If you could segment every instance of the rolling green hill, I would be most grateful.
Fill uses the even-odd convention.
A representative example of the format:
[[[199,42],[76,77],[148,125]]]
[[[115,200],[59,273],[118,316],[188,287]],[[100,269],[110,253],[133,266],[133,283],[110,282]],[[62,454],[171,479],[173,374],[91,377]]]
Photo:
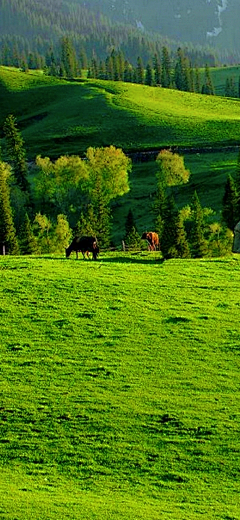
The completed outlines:
[[[62,81],[32,73],[25,74],[13,69],[2,68],[0,70],[0,103],[1,125],[8,114],[13,113],[17,118],[27,149],[29,158],[33,159],[38,154],[56,157],[62,154],[83,154],[89,146],[106,146],[113,144],[127,152],[139,149],[159,148],[166,146],[192,147],[201,148],[208,146],[213,147],[220,147],[228,145],[238,145],[240,140],[240,105],[238,100],[187,93],[173,90],[115,82],[85,80],[72,82]]]
[[[102,254],[97,262],[69,259],[58,257],[0,258],[1,284],[1,328],[0,489],[1,495],[0,516],[6,520],[113,520],[187,520],[239,520],[239,427],[239,276],[240,264],[237,255],[223,260],[174,260],[161,263],[159,253],[146,253],[140,255]]]

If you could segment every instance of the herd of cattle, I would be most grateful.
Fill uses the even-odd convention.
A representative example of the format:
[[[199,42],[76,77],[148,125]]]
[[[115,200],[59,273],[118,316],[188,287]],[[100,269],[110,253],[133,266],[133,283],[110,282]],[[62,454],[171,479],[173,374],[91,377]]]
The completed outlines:
[[[97,238],[93,236],[76,236],[71,243],[67,249],[66,247],[66,257],[68,258],[72,252],[72,251],[76,252],[76,258],[78,258],[78,254],[80,251],[85,259],[85,253],[89,259],[92,252],[92,260],[96,260],[99,253],[99,248]],[[158,234],[154,232],[144,232],[141,238],[147,241],[148,245],[148,249],[152,251],[159,250],[159,246],[160,247]]]
[[[83,258],[85,258],[85,253],[89,259],[92,252],[92,259],[96,260],[99,253],[99,248],[96,236],[76,236],[66,250],[66,257],[68,258],[73,250],[76,252],[76,256],[78,259],[78,252],[82,252]],[[144,232],[141,237],[141,239],[146,240],[148,244],[148,250],[153,251],[160,249],[159,237],[157,233],[153,232]],[[234,238],[232,250],[233,253],[240,253],[240,220],[234,228]]]

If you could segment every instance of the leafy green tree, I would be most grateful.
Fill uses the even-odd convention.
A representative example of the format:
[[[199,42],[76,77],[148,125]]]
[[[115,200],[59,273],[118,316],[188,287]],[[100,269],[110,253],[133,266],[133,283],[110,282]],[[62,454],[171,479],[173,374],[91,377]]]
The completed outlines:
[[[27,213],[26,212],[22,223],[20,227],[19,238],[19,243],[21,254],[27,255],[31,255],[37,253],[38,249],[37,242],[32,229],[31,224],[29,217]]]
[[[12,209],[10,203],[10,193],[9,184],[8,184],[11,172],[10,166],[6,163],[0,161],[0,236],[1,254],[3,251],[4,246],[5,248],[5,252],[9,254],[17,255],[19,252],[18,241],[17,243],[16,233],[13,221]]]
[[[231,175],[229,175],[226,182],[224,194],[223,199],[223,203],[222,216],[223,220],[229,229],[233,230],[239,219],[238,208],[238,196],[236,186],[234,181]]]
[[[54,162],[47,157],[43,158],[39,155],[36,159],[36,173],[34,177],[34,195],[35,205],[38,211],[48,216],[56,219],[58,214],[65,214],[72,228],[76,223],[76,216],[79,215],[83,207],[87,204],[88,200],[86,189],[88,183],[89,175],[86,164],[79,156],[61,156]]]
[[[34,233],[37,241],[38,249],[39,249],[41,253],[50,253],[51,251],[52,226],[50,219],[48,219],[46,215],[42,215],[40,212],[36,214],[34,221]]]
[[[21,134],[17,128],[16,118],[12,115],[9,115],[6,119],[3,126],[6,142],[7,153],[7,157],[13,169],[14,175],[16,182],[23,191],[29,191],[29,185],[27,177],[27,171],[26,152],[24,146],[24,142],[22,138]]]
[[[159,170],[157,174],[158,182],[162,183],[166,186],[174,186],[187,183],[189,179],[190,175],[190,171],[185,168],[184,162],[184,158],[176,153],[170,151],[165,149],[161,151],[158,155],[156,160],[159,167]]]
[[[95,184],[94,188],[91,193],[92,204],[91,204],[94,217],[95,227],[96,233],[93,233],[97,236],[98,242],[100,247],[104,248],[108,248],[110,244],[111,220],[111,214],[108,200],[107,200],[103,184],[103,180],[102,176],[99,171],[95,179]]]
[[[84,236],[82,235],[91,236],[95,236],[97,233],[97,223],[92,204],[89,204],[85,212],[81,211],[80,217],[74,229],[74,232],[76,236]]]
[[[65,215],[61,214],[60,213],[57,217],[57,221],[52,238],[52,241],[51,246],[54,252],[57,253],[62,252],[68,247],[72,234],[68,221]]]
[[[208,247],[207,242],[205,238],[205,229],[204,216],[203,209],[201,205],[196,190],[193,196],[191,205],[192,223],[189,240],[190,244],[191,253],[192,257],[196,258],[200,258],[204,256],[208,253]]]

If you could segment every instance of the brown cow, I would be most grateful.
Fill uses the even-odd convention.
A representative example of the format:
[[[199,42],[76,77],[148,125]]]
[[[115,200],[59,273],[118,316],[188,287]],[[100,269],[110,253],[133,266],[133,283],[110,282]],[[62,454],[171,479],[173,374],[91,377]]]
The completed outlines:
[[[154,232],[144,232],[141,237],[143,240],[147,240],[148,244],[148,250],[159,250],[160,247],[159,238],[158,234]]]

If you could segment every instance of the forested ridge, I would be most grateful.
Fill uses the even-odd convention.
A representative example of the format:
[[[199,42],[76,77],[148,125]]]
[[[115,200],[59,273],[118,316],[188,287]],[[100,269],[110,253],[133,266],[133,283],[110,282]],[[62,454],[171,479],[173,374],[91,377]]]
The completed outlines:
[[[60,41],[62,37],[68,36],[74,45],[77,55],[83,54],[89,60],[95,58],[99,60],[105,59],[112,49],[122,52],[127,60],[134,64],[140,55],[145,66],[154,54],[159,54],[163,44],[173,52],[181,45],[187,48],[187,53],[193,65],[202,66],[206,64],[212,66],[222,59],[211,47],[194,46],[190,43],[178,42],[158,33],[148,33],[137,28],[133,25],[114,22],[99,12],[74,0],[65,0],[61,2],[57,0],[44,0],[40,2],[36,0],[0,0],[0,56],[1,64],[8,65],[20,65],[22,61],[29,60],[29,55],[33,55],[36,68],[44,67],[46,60],[46,54],[52,47],[56,56],[60,53]]]

